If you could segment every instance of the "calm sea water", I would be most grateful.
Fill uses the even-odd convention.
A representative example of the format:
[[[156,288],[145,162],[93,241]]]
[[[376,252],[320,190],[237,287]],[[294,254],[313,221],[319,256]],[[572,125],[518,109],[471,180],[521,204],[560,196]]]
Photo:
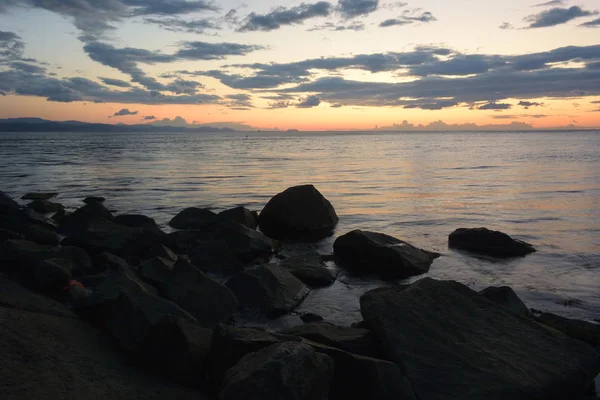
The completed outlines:
[[[240,205],[259,211],[273,195],[293,185],[312,183],[332,202],[341,220],[334,236],[314,245],[285,247],[285,254],[314,250],[330,254],[334,238],[355,228],[383,232],[444,255],[433,263],[429,276],[457,280],[479,290],[489,285],[511,285],[529,306],[576,318],[591,320],[600,318],[600,132],[546,133],[280,133],[180,134],[0,133],[0,188],[17,198],[29,191],[59,191],[57,200],[70,207],[78,207],[87,195],[105,195],[108,207],[121,213],[130,212],[152,215],[163,227],[181,209],[191,206],[209,207],[217,211]],[[501,230],[535,245],[538,252],[524,258],[501,261],[487,260],[447,249],[447,235],[457,228],[481,226]],[[333,287],[313,291],[297,311],[312,311],[335,323],[348,324],[361,319],[358,298],[367,290],[383,285],[379,280],[350,278],[342,272]],[[299,317],[285,316],[276,325],[296,324]]]

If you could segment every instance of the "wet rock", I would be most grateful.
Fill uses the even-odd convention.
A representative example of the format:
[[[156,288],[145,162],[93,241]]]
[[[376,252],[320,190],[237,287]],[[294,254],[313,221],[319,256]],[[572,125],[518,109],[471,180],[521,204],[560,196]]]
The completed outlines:
[[[273,197],[259,214],[259,226],[262,232],[272,238],[280,240],[318,240],[331,235],[339,219],[331,203],[312,185],[304,185],[289,188]]]
[[[304,283],[313,288],[325,287],[333,284],[337,277],[326,267],[319,254],[315,253],[289,257],[285,260],[279,263],[279,266],[285,269]]]
[[[510,309],[515,312],[524,316],[528,316],[530,312],[528,308],[517,295],[512,288],[505,286],[500,287],[489,287],[479,292],[479,294],[492,301]]]
[[[267,316],[271,318],[275,318],[293,310],[300,304],[309,293],[310,289],[304,285],[301,281],[285,270],[274,265],[260,265],[248,269],[231,277],[226,283],[226,286],[230,288],[238,299],[241,309],[257,309],[263,312]]]
[[[167,315],[151,326],[138,351],[139,363],[144,368],[188,386],[203,386],[207,383],[209,359],[213,331],[192,324],[179,316]]]
[[[403,279],[428,272],[432,263],[440,254],[417,248],[406,242],[385,234],[358,230],[354,230],[336,239],[334,243],[334,251],[337,263],[357,274],[377,274],[384,279]]]
[[[18,272],[27,275],[32,274],[39,263],[47,259],[59,257],[60,251],[57,247],[41,245],[29,241],[21,240],[6,240],[0,243],[0,271],[7,272]]]
[[[37,212],[43,214],[54,213],[65,210],[63,204],[51,202],[47,200],[35,200],[26,205],[27,207]]]
[[[306,313],[300,316],[300,317],[303,322],[309,324],[307,323],[318,322],[322,321],[325,319],[321,316],[316,314],[310,313]]]
[[[19,204],[15,201],[7,194],[4,192],[0,190],[0,207],[4,207],[10,209],[17,209],[19,208]]]
[[[148,217],[144,215],[130,214],[117,215],[119,216],[114,217],[113,222],[115,223],[133,228],[157,227],[156,221],[152,218]]]
[[[252,353],[246,356],[234,367],[227,372],[219,399],[224,400],[232,400],[236,399],[253,400],[276,399],[321,400],[328,399],[329,388],[334,372],[334,362],[330,357],[316,352],[312,347],[301,343],[287,342],[272,345],[256,353]]]
[[[217,214],[216,214],[208,209],[203,209],[194,207],[190,207],[185,209],[170,220],[169,226],[176,229],[193,229],[196,225],[205,223],[205,222],[214,220]]]
[[[225,220],[237,223],[245,226],[251,229],[256,229],[258,222],[257,216],[253,212],[242,206],[220,212],[217,216],[218,219]]]
[[[30,192],[21,197],[21,199],[26,200],[48,200],[58,195],[58,193],[48,192]]]
[[[69,260],[59,259],[43,260],[38,266],[35,272],[33,282],[35,287],[42,292],[50,294],[59,294],[67,287],[72,278],[71,272],[72,264]]]
[[[76,314],[64,305],[53,299],[31,291],[15,282],[0,275],[0,306],[3,308],[11,308],[37,313],[72,318],[78,318]]]
[[[98,203],[96,204],[102,203],[106,200],[104,197],[98,196],[88,196],[82,201],[86,204],[87,204]]]
[[[130,266],[125,259],[108,252],[104,252],[97,254],[94,258],[94,269],[98,272],[107,271],[105,270],[116,271],[124,271],[131,267]]]
[[[188,254],[190,260],[194,266],[207,273],[230,275],[244,270],[244,265],[231,249],[227,245],[225,241],[221,240],[211,241],[201,242],[197,241],[193,248]]]
[[[502,258],[524,256],[535,251],[534,247],[530,244],[520,240],[514,239],[502,232],[490,230],[486,228],[459,228],[449,235],[449,247],[481,254]]]
[[[7,229],[16,233],[23,235],[26,239],[40,244],[55,245],[59,243],[60,239],[55,232],[55,228],[46,218],[32,210],[28,209],[18,210],[3,208],[0,211],[0,228]]]
[[[12,231],[7,229],[0,228],[0,242],[4,241],[5,240],[23,240],[25,239],[24,235]]]
[[[570,337],[584,342],[600,351],[600,325],[584,321],[562,317],[551,313],[543,313],[540,315],[533,318],[540,323],[561,332]]]
[[[471,399],[542,398],[547,399],[577,398],[583,394],[600,369],[600,356],[587,345],[548,329],[484,298],[464,285],[451,281],[440,281],[426,278],[408,286],[399,286],[372,290],[360,298],[361,311],[385,353],[397,364],[410,380],[417,396],[421,400],[454,398]]]
[[[334,325],[327,322],[313,322],[281,330],[280,333],[287,335],[299,336],[324,345],[341,349],[348,352],[365,356],[372,357],[376,356],[378,352],[376,350],[374,344],[373,336],[369,330],[350,327],[343,327]]]
[[[178,260],[178,256],[168,247],[161,244],[158,244],[148,249],[148,250],[145,254],[147,258],[158,257],[175,262]]]
[[[60,237],[52,230],[46,228],[42,226],[34,224],[24,224],[20,226],[13,226],[14,229],[17,229],[17,232],[25,236],[26,240],[28,240],[39,244],[46,245],[58,245],[60,242]]]
[[[60,225],[61,221],[66,217],[69,215],[71,215],[72,214],[63,209],[57,212],[52,215],[51,220]]]
[[[58,229],[58,233],[68,236],[84,231],[93,223],[99,223],[112,220],[113,218],[112,213],[100,203],[89,203],[70,214],[67,215],[60,220],[60,224]]]

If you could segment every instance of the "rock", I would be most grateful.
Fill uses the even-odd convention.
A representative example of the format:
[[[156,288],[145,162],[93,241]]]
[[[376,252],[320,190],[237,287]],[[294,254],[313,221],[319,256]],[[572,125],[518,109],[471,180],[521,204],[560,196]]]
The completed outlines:
[[[449,234],[449,247],[501,258],[524,256],[535,251],[534,247],[528,243],[520,240],[514,239],[502,232],[490,230],[486,228],[460,228]]]
[[[152,326],[160,322],[165,316],[173,315],[183,318],[186,322],[196,323],[196,321],[192,316],[172,302],[166,300],[149,294],[139,290],[136,294],[121,292],[117,300],[111,304],[111,308],[104,320],[104,324],[118,342],[121,348],[130,352],[138,352],[146,338],[147,338]]]
[[[74,246],[79,247],[91,254],[96,254],[106,252],[122,255],[130,254],[136,247],[138,239],[139,233],[131,228],[116,224],[106,220],[100,220],[89,223],[86,229],[65,238],[61,243],[64,246]]]
[[[587,345],[567,337],[485,299],[464,285],[450,281],[441,281],[425,278],[411,285],[377,289],[360,297],[361,311],[382,349],[400,368],[410,380],[417,396],[421,400],[457,398],[466,399],[494,399],[521,398],[552,399],[575,398],[583,394],[600,369],[600,356]]]
[[[58,294],[63,292],[68,285],[72,278],[70,270],[72,268],[72,264],[69,260],[59,259],[49,259],[41,262],[36,269],[33,282],[36,288],[44,293],[53,294]]]
[[[24,224],[19,227],[15,226],[13,228],[17,229],[17,232],[25,236],[26,240],[27,240],[43,245],[58,245],[60,242],[60,238],[55,232],[44,227],[36,224]]]
[[[324,345],[341,349],[348,352],[370,357],[375,357],[378,353],[375,348],[373,336],[369,330],[349,327],[343,327],[334,325],[327,322],[313,322],[281,330],[280,333],[287,335],[299,336]]]
[[[10,210],[5,208],[0,210],[0,227],[22,235],[28,240],[41,244],[54,245],[59,243],[60,239],[55,232],[55,228],[46,218],[35,212],[29,209],[17,210]]]
[[[124,271],[132,267],[122,258],[111,253],[104,252],[97,254],[94,258],[94,269],[98,272],[107,271],[105,270],[116,271]]]
[[[72,214],[63,209],[57,212],[52,215],[51,220],[55,222],[56,223],[60,224],[63,219],[69,215],[71,215]]]
[[[10,209],[17,209],[19,208],[19,204],[15,201],[8,195],[4,192],[0,190],[0,207],[4,207]]]
[[[130,214],[125,214],[123,215],[119,215],[113,218],[113,222],[115,223],[133,228],[153,227],[157,227],[156,221],[152,218],[148,217],[144,215]]]
[[[0,309],[5,308],[12,308],[37,313],[72,318],[78,318],[76,314],[64,305],[53,299],[33,292],[16,283],[0,275]],[[6,322],[4,321],[0,326]]]
[[[138,270],[139,276],[144,280],[156,286],[169,279],[172,273],[172,270],[175,262],[159,257],[154,257],[147,260],[140,264]]]
[[[259,214],[259,226],[262,232],[272,238],[280,240],[318,240],[331,235],[339,219],[331,203],[312,185],[304,185],[289,188],[273,197]]]
[[[86,301],[91,295],[91,290],[87,289],[80,283],[73,283],[76,281],[71,281],[66,291],[66,301],[68,305],[75,310],[79,310],[84,305]]]
[[[58,193],[48,192],[30,192],[32,193],[28,193],[21,197],[21,199],[26,200],[48,200],[58,195]]]
[[[240,224],[245,226],[251,229],[257,229],[258,220],[256,216],[253,212],[242,206],[240,206],[235,208],[227,210],[221,212],[217,215],[218,219],[226,220]]]
[[[316,314],[310,313],[306,313],[300,316],[300,317],[303,322],[308,324],[309,323],[322,321],[325,319],[321,316]]]
[[[316,352],[312,347],[301,343],[287,342],[272,345],[256,353],[252,353],[246,356],[234,367],[227,372],[219,399],[224,400],[233,400],[237,399],[250,400],[280,399],[315,400],[327,400],[331,381],[334,373],[334,362],[330,357]]]
[[[207,383],[208,373],[208,366],[213,331],[191,324],[181,317],[171,315],[167,315],[151,326],[147,335],[143,341],[138,352],[139,362],[142,367],[188,386],[203,386]]]
[[[106,200],[104,197],[98,196],[88,196],[82,201],[86,204],[91,204],[95,203],[97,204],[102,203]]]
[[[62,235],[69,236],[86,230],[93,223],[109,221],[113,219],[112,213],[100,203],[89,203],[61,219],[59,227],[57,231]]]
[[[533,318],[538,322],[561,332],[570,337],[584,342],[600,351],[600,325],[589,322],[574,319],[570,319],[549,313],[543,313],[540,315]]]
[[[492,301],[510,309],[515,312],[524,316],[528,316],[530,312],[528,308],[517,295],[512,288],[505,286],[500,287],[489,287],[479,292],[479,294]]]
[[[185,209],[172,218],[169,224],[172,228],[179,229],[191,229],[195,227],[195,225],[205,223],[206,221],[210,221],[214,220],[217,214],[216,214],[208,209],[203,209],[194,207],[190,207]]]
[[[24,235],[12,231],[7,229],[0,228],[0,242],[4,241],[5,240],[23,240],[25,239]]]
[[[336,277],[326,266],[318,253],[290,257],[279,263],[279,266],[285,269],[304,283],[309,286],[314,288],[330,286],[335,282]]]
[[[68,246],[60,248],[59,253],[60,257],[71,261],[72,265],[72,273],[73,277],[80,277],[93,274],[97,272],[92,261],[90,257],[85,250],[72,246]]]
[[[59,257],[61,252],[58,247],[39,245],[29,241],[21,240],[6,240],[0,243],[0,271],[9,272],[19,272],[31,278],[38,264],[42,261],[47,259]]]
[[[211,241],[201,242],[197,241],[193,248],[188,254],[190,260],[194,266],[207,273],[230,275],[244,270],[244,265],[231,249],[227,245],[225,241],[221,240]]]
[[[417,248],[408,243],[385,234],[358,230],[354,230],[336,239],[334,243],[334,252],[337,263],[358,274],[377,274],[384,279],[403,279],[428,272],[433,261],[440,254]]]
[[[241,309],[259,309],[267,316],[271,318],[275,318],[291,311],[299,305],[309,293],[310,289],[308,288],[298,279],[285,270],[273,265],[260,265],[248,269],[231,277],[226,283],[226,286],[230,288],[237,297]]]
[[[65,210],[63,204],[51,202],[47,200],[35,200],[28,204],[27,203],[27,207],[32,209],[37,212],[43,214],[54,213]]]
[[[178,260],[178,256],[170,249],[162,244],[158,244],[148,249],[148,251],[144,253],[147,258],[158,257],[175,262]]]

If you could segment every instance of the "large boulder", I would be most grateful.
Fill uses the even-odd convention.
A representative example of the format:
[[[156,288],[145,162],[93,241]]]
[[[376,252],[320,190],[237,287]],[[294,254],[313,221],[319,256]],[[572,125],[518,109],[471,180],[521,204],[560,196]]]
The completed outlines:
[[[217,216],[218,219],[225,220],[241,224],[251,229],[256,229],[257,227],[258,221],[255,214],[253,212],[242,206],[220,212]]]
[[[489,287],[479,292],[479,294],[492,301],[508,308],[521,315],[528,316],[530,313],[529,309],[517,295],[512,288],[505,286],[499,287]]]
[[[304,299],[309,294],[310,289],[304,285],[301,281],[285,270],[275,265],[261,265],[249,268],[242,272],[233,276],[226,282],[226,286],[230,288],[237,298],[241,309],[257,309],[263,312],[267,317],[276,318],[296,308]]]
[[[549,313],[543,313],[534,317],[536,321],[559,331],[573,338],[586,343],[595,348],[600,352],[600,325],[585,321],[567,318]]]
[[[8,229],[0,228],[0,242],[7,240],[23,240],[25,239],[24,235],[21,234]]]
[[[244,264],[229,247],[225,241],[221,240],[199,242],[198,240],[188,254],[189,258],[193,265],[206,273],[210,273],[228,275],[243,271],[245,267]]]
[[[483,228],[459,228],[450,234],[448,243],[450,248],[458,249],[500,258],[524,256],[535,251],[534,247],[530,244],[520,240],[514,239],[503,232],[490,230],[482,227]]]
[[[25,240],[14,240],[11,239],[0,242],[0,271],[12,273],[13,272],[23,273],[26,275],[31,274],[40,262],[47,259],[59,257],[60,253],[60,249],[52,246],[41,245]]]
[[[152,218],[144,215],[132,214],[123,214],[114,217],[113,222],[118,223],[116,224],[127,226],[132,228],[157,227],[156,221]]]
[[[432,263],[440,254],[420,249],[406,242],[385,234],[359,230],[354,230],[336,239],[334,243],[334,252],[337,263],[357,274],[377,274],[384,279],[403,279],[423,274],[428,272]]]
[[[4,207],[10,209],[17,209],[19,208],[19,204],[17,202],[4,192],[0,190],[0,207]]]
[[[27,204],[27,207],[37,212],[42,214],[55,213],[61,211],[65,209],[62,204],[58,203],[51,202],[47,200],[35,200]]]
[[[185,209],[172,218],[169,224],[172,228],[179,229],[193,229],[196,225],[205,223],[205,222],[214,220],[217,214],[208,209],[204,209],[195,207],[191,207]]]
[[[51,259],[42,261],[35,270],[33,281],[34,286],[39,290],[45,293],[56,295],[64,291],[67,287],[72,278],[71,272],[72,268],[72,264],[69,260],[61,259]]]
[[[316,352],[312,347],[305,344],[290,342],[285,342],[272,345],[258,352],[247,355],[234,367],[227,372],[219,399],[224,400],[253,400],[276,399],[316,400],[327,400],[330,386],[334,371],[334,361],[328,356]]]
[[[46,245],[58,245],[60,242],[60,237],[52,230],[40,225],[31,223],[28,223],[20,225],[12,225],[11,230],[21,234],[25,237],[25,239],[39,244]]]
[[[283,192],[276,195],[268,202],[259,215],[259,229],[268,236],[280,240],[318,240],[331,235],[339,219],[331,203],[312,185],[304,185],[289,188]]]
[[[112,213],[105,207],[99,203],[92,202],[78,209],[72,213],[66,215],[58,221],[60,222],[57,232],[61,234],[67,236],[75,234],[86,230],[91,223],[98,222],[109,221],[113,219]]]
[[[288,271],[307,285],[313,288],[324,287],[332,285],[336,280],[336,276],[327,268],[319,254],[314,253],[289,257],[277,264]]]
[[[28,240],[32,241],[39,244],[55,245],[60,242],[60,238],[55,232],[56,227],[43,216],[29,209],[18,209],[0,208],[0,228],[6,229],[22,235]]]
[[[372,333],[367,329],[337,326],[326,322],[313,322],[281,330],[280,333],[288,335],[299,336],[324,345],[341,349],[351,353],[372,357],[376,356],[378,352],[375,348],[375,344]]]
[[[78,318],[74,312],[61,303],[50,298],[34,292],[27,289],[17,283],[6,278],[0,275],[0,308],[10,308],[43,314],[72,318]]]
[[[91,254],[96,254],[104,252],[113,253],[119,255],[127,255],[135,240],[136,240],[137,232],[131,228],[116,224],[106,220],[98,220],[90,223],[85,229],[63,239],[61,243],[64,246],[74,246],[82,248]]]
[[[462,284],[451,281],[441,281],[425,278],[409,286],[399,286],[372,290],[360,298],[361,312],[385,352],[407,376],[420,400],[457,398],[466,399],[560,399],[581,397],[600,370],[600,355],[587,345],[541,325],[490,301]]]

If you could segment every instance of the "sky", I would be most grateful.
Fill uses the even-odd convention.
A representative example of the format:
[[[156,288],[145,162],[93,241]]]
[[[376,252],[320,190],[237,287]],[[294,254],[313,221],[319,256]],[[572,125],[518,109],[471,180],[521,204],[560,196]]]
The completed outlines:
[[[598,0],[565,1],[521,0],[348,0],[308,1],[282,0],[0,0],[0,118],[36,117],[54,120],[136,124],[144,123],[228,126],[240,129],[352,130],[472,126],[529,128],[600,127],[600,4]]]

